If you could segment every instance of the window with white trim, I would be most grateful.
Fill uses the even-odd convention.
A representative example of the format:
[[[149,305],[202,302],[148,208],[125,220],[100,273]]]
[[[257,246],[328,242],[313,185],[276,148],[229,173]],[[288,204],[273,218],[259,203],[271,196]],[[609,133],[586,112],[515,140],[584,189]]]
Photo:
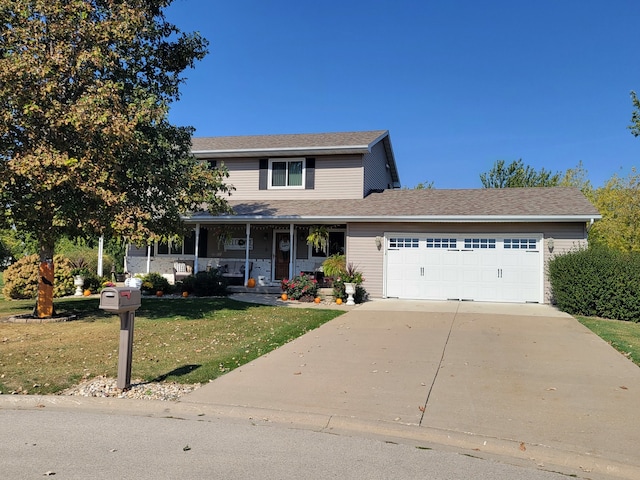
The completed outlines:
[[[303,189],[305,185],[305,158],[292,158],[290,159],[273,159],[269,160],[268,188],[272,189],[287,188],[296,188]]]

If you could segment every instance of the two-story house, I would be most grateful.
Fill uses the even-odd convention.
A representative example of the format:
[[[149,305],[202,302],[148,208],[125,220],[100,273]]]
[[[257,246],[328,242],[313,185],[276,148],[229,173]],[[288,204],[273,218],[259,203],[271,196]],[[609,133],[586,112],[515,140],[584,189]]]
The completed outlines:
[[[364,286],[372,297],[393,297],[413,299],[497,301],[508,302],[549,302],[544,266],[552,254],[586,245],[587,229],[600,215],[577,188],[478,189],[468,190],[402,190],[388,130],[363,132],[194,138],[191,144],[194,156],[215,166],[224,164],[229,172],[228,183],[236,188],[229,200],[235,214],[215,216],[198,212],[184,220],[194,228],[193,234],[177,245],[156,244],[147,249],[130,248],[126,261],[127,271],[134,274],[156,271],[172,280],[196,271],[219,268],[242,285],[251,277],[263,284],[273,284],[302,272],[318,272],[327,255],[341,253],[364,274]],[[328,247],[320,251],[307,243],[309,231],[320,226],[328,231]]]

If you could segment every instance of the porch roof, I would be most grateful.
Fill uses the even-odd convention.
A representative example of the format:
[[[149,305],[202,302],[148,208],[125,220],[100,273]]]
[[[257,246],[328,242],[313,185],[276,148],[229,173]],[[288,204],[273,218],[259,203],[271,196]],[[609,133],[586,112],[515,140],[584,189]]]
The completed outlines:
[[[602,218],[597,210],[577,188],[566,187],[532,188],[482,189],[464,190],[387,190],[373,193],[362,199],[347,200],[339,199],[316,200],[312,202],[301,200],[289,200],[229,202],[236,215],[213,216],[205,212],[195,214],[186,220],[193,222],[232,223],[289,223],[335,223],[380,221],[391,222],[583,222]]]

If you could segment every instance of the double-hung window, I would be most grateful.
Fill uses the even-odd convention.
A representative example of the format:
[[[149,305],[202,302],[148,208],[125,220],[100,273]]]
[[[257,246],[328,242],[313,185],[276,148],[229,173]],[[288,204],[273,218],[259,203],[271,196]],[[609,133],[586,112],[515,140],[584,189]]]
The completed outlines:
[[[305,160],[302,158],[293,158],[291,159],[276,159],[270,160],[269,171],[269,188],[304,188],[305,183],[304,179],[305,173]]]

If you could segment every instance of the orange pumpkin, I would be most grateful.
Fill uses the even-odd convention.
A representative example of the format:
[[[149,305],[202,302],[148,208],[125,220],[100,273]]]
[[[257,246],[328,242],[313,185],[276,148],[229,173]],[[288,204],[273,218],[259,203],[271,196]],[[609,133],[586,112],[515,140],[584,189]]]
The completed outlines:
[[[189,293],[187,291],[183,291],[185,292],[182,292],[182,297],[186,298],[187,296],[188,298]]]
[[[83,293],[84,296],[90,296],[91,294],[91,290],[89,289],[85,289]]]
[[[314,299],[314,303],[319,304],[321,301],[320,297],[315,297]]]
[[[287,294],[285,293],[284,292],[281,296],[281,299],[284,301],[286,301],[288,298]]]
[[[339,305],[341,305],[343,303],[341,298],[337,298],[336,300],[336,304]]]
[[[163,296],[163,292],[162,290],[158,290],[156,293],[157,298],[158,297],[162,297]]]
[[[256,282],[254,278],[249,278],[247,282],[247,287],[250,288],[254,288],[256,286]]]

